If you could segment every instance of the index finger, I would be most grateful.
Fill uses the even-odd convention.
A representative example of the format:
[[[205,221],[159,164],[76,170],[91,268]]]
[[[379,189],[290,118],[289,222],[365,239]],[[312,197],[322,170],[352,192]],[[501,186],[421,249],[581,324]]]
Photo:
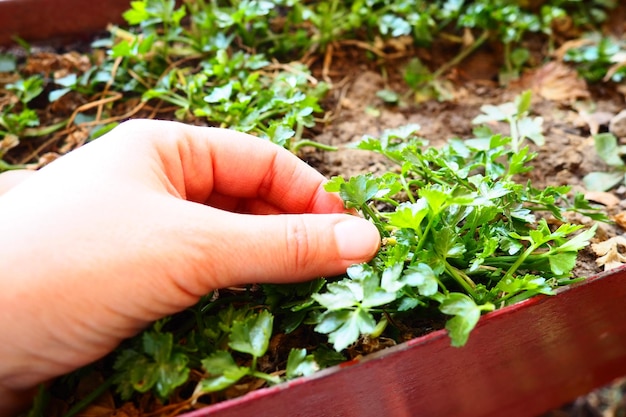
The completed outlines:
[[[337,195],[326,192],[322,187],[326,180],[324,176],[287,150],[266,140],[243,133],[225,129],[193,126],[172,122],[146,121],[151,125],[149,129],[155,131],[155,144],[167,176],[179,193],[189,200],[203,203],[207,201],[212,193],[235,198],[256,199],[289,213],[337,213],[345,211],[341,200]]]

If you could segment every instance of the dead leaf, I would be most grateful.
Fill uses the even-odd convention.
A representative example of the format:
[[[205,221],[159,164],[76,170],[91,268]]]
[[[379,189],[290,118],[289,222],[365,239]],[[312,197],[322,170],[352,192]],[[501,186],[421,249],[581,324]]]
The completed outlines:
[[[6,136],[1,140],[0,141],[0,155],[2,155],[8,151],[9,150],[19,145],[20,142],[18,136],[11,134],[6,134]]]
[[[29,56],[23,71],[28,74],[42,73],[48,75],[53,74],[54,78],[58,79],[72,72],[78,71],[82,73],[88,70],[91,66],[91,62],[87,56],[74,52],[70,52],[63,54],[58,54],[47,52],[40,52]]]
[[[574,69],[560,62],[551,62],[536,70],[527,72],[522,76],[518,82],[523,89],[530,89],[535,93],[548,100],[555,101],[573,101],[578,99],[591,97],[586,82],[582,79]]]
[[[72,150],[81,146],[86,142],[89,137],[89,131],[83,127],[79,127],[67,135],[63,144],[58,150],[61,155],[65,154]]]
[[[620,84],[616,86],[616,90],[623,95],[626,96],[626,84]]]
[[[61,155],[57,153],[53,152],[49,152],[40,156],[34,168],[37,169],[47,165],[60,157]]]
[[[592,112],[590,113],[583,109],[578,109],[578,120],[576,120],[576,124],[580,127],[587,126],[591,135],[594,136],[600,132],[600,128],[608,125],[615,115],[613,113],[600,111],[601,112]]]
[[[620,253],[626,251],[626,237],[620,235],[599,243],[595,243],[591,245],[591,248],[598,257],[596,260],[597,266],[604,266],[605,271],[619,267],[626,263],[626,256]]]
[[[626,212],[621,212],[612,217],[614,218],[613,219],[616,223],[616,224],[624,229],[626,229]]]
[[[560,35],[564,38],[569,39],[575,38],[579,38],[580,36],[579,32],[580,30],[577,24],[575,24],[572,18],[568,16],[560,16],[555,18],[552,22],[552,30]]]
[[[620,70],[624,67],[626,67],[626,58],[625,54],[621,54],[619,58],[621,61],[618,62],[610,67],[607,71],[607,73],[603,79],[603,81],[607,82],[610,81],[613,76]]]
[[[584,195],[587,200],[601,204],[607,207],[613,207],[618,205],[622,201],[612,193],[599,191],[587,191]]]

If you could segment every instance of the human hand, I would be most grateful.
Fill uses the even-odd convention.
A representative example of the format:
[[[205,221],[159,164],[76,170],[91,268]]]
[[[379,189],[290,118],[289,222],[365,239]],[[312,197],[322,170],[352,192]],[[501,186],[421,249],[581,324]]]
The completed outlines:
[[[232,131],[188,126],[179,123],[138,120],[124,123],[105,136],[65,156],[30,176],[0,197],[0,266],[0,398],[14,397],[9,405],[0,405],[0,414],[14,412],[19,397],[37,385],[96,360],[155,320],[187,308],[213,289],[248,283],[301,281],[315,277],[341,273],[351,264],[369,260],[380,245],[376,228],[365,220],[345,213],[339,197],[323,190],[324,177],[284,149],[263,140]]]

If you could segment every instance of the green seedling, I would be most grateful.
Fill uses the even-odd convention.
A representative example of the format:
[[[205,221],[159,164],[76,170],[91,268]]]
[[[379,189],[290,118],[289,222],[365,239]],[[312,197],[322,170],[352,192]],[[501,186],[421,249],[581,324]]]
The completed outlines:
[[[539,294],[552,294],[555,286],[570,279],[578,251],[587,245],[596,227],[582,231],[582,226],[565,224],[553,231],[543,219],[537,222],[535,212],[546,211],[561,218],[559,202],[575,211],[587,206],[581,203],[570,203],[567,198],[568,187],[539,189],[517,183],[514,179],[531,168],[527,165],[535,156],[522,142],[527,138],[539,139],[538,123],[525,122],[531,96],[526,92],[513,103],[485,109],[489,120],[507,120],[516,136],[485,135],[486,130],[480,129],[481,136],[467,141],[453,140],[441,149],[427,148],[427,143],[416,135],[420,126],[414,125],[384,132],[381,138],[365,137],[356,147],[385,155],[400,168],[377,177],[368,173],[345,180],[338,176],[326,185],[327,190],[340,193],[348,208],[357,208],[378,227],[384,242],[383,248],[370,264],[351,267],[346,277],[330,283],[312,298],[325,310],[316,317],[316,330],[329,335],[329,340],[338,351],[354,343],[363,335],[372,335],[378,325],[385,326],[389,317],[402,316],[408,311],[435,304],[443,314],[454,316],[445,324],[454,346],[463,346],[482,312]]]
[[[525,139],[529,139],[539,146],[543,145],[545,141],[542,131],[543,118],[539,117],[530,117],[529,112],[531,105],[531,91],[526,91],[516,98],[514,102],[510,102],[495,106],[493,105],[484,105],[480,108],[483,114],[476,117],[473,121],[474,124],[483,124],[491,122],[498,122],[502,121],[509,124],[510,132],[510,144],[513,151],[518,153]],[[484,127],[481,130],[481,135],[490,135],[491,131]]]

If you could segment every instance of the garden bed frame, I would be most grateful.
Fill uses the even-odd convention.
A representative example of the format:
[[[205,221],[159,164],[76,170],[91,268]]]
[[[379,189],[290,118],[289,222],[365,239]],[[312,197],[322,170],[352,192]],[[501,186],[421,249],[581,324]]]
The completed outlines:
[[[185,417],[297,417],[357,416],[362,417],[461,416],[465,417],[492,416],[526,417],[541,414],[626,374],[626,267],[595,276],[582,283],[563,289],[554,297],[539,296],[483,316],[463,349],[451,347],[445,331],[438,331],[357,360],[324,370],[314,375],[250,393],[244,396],[189,413]],[[0,0],[0,44],[8,44],[15,35],[27,41],[67,40],[102,30],[110,23],[120,23],[122,12],[128,8],[129,0],[90,1],[86,0]]]
[[[16,36],[29,42],[35,41],[68,40],[75,39],[104,30],[109,23],[123,23],[122,13],[129,8],[130,0],[101,0],[97,1],[83,0],[0,0],[0,45],[6,45],[11,43]]]
[[[431,417],[451,416],[474,417],[526,417],[535,416],[558,407],[611,381],[626,374],[626,268],[597,275],[579,284],[561,289],[556,296],[538,296],[517,304],[486,314],[471,333],[467,345],[461,348],[452,347],[444,329],[365,357],[320,372],[311,376],[255,392],[187,414],[184,417],[352,417]]]

